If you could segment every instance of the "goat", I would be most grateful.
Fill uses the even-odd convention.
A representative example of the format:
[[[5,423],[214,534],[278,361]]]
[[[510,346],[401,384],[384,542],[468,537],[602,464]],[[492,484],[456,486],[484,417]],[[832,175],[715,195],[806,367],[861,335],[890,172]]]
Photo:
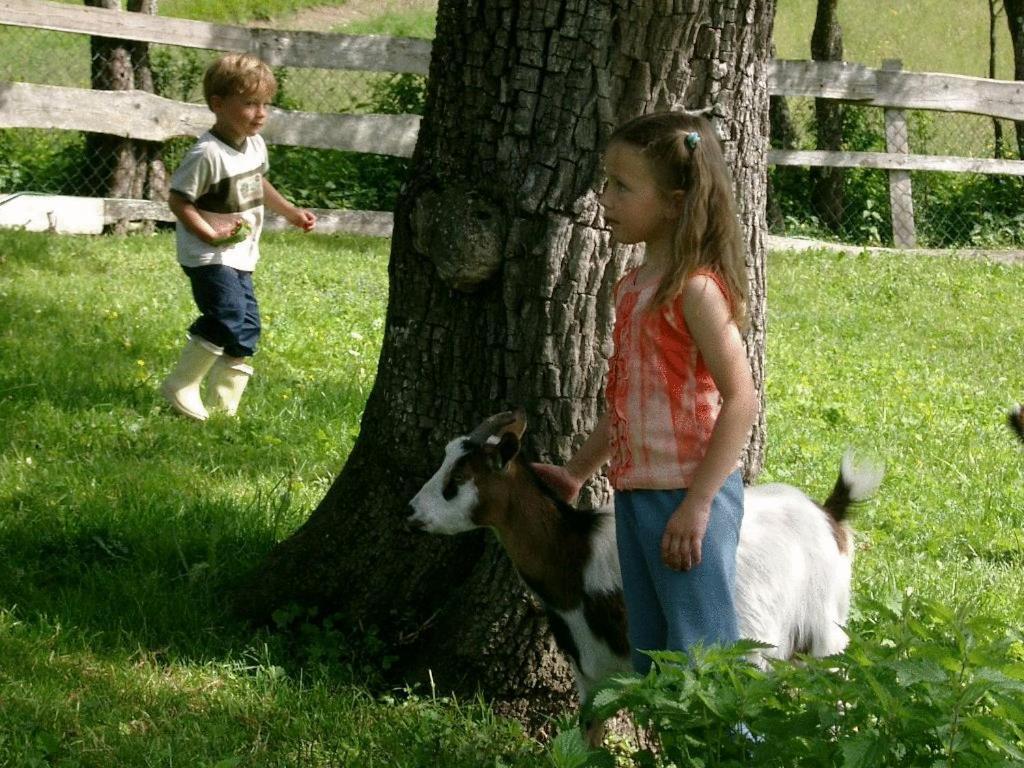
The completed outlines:
[[[594,511],[580,511],[558,497],[519,454],[526,424],[522,410],[491,416],[468,435],[455,438],[446,447],[444,462],[410,502],[409,526],[432,533],[450,535],[483,527],[492,527],[524,582],[542,601],[555,642],[571,663],[581,704],[602,679],[630,670],[630,654],[615,537],[614,514],[610,505]],[[876,468],[856,469],[849,454],[843,457],[839,477],[827,501],[820,507],[794,486],[775,484],[747,487],[737,557],[735,599],[740,635],[767,645],[751,661],[764,667],[766,657],[787,659],[799,653],[824,656],[842,652],[848,640],[843,629],[849,610],[853,539],[846,517],[851,504],[868,499],[878,488],[883,473]]]

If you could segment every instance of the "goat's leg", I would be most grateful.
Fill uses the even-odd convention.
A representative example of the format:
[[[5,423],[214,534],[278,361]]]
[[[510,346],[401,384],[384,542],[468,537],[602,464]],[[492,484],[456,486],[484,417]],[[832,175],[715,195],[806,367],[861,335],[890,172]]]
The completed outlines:
[[[602,745],[606,731],[606,721],[598,719],[583,724],[584,734],[587,745],[591,748],[597,748]]]
[[[604,720],[596,719],[584,721],[581,716],[580,726],[587,744],[592,748],[597,748],[602,744],[606,728]],[[574,662],[570,664],[573,671],[580,703],[581,714],[589,700],[588,698],[594,681],[587,678]]]
[[[836,655],[842,652],[846,647],[848,643],[848,636],[842,628],[837,622],[832,622],[828,628],[821,634],[816,636],[811,648],[812,655],[819,657],[826,657]]]

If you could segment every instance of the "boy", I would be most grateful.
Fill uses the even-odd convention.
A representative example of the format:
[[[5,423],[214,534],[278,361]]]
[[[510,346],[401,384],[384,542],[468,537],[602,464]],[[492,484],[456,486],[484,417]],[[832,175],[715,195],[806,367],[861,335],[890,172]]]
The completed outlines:
[[[169,205],[176,218],[177,259],[191,282],[192,293],[201,315],[189,328],[189,338],[179,361],[159,390],[177,412],[201,422],[209,417],[199,388],[207,375],[206,403],[233,416],[253,368],[246,362],[255,352],[260,332],[260,317],[251,276],[259,257],[259,240],[263,224],[264,203],[295,226],[309,232],[315,225],[315,215],[291,204],[264,178],[268,168],[266,145],[260,134],[266,120],[268,104],[278,87],[269,66],[251,54],[228,54],[215,61],[206,71],[203,84],[206,103],[215,116],[215,125],[195,142],[172,177]]]

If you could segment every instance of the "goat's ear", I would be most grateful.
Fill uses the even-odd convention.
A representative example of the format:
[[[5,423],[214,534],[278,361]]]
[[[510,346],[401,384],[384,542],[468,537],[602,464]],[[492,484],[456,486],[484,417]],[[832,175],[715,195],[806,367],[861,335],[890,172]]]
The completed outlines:
[[[521,406],[516,408],[512,412],[512,423],[507,426],[505,430],[513,432],[520,441],[527,428],[526,410]]]
[[[494,469],[498,471],[504,470],[508,464],[518,453],[520,449],[520,441],[516,433],[511,431],[504,433],[498,441],[490,443],[485,449]]]

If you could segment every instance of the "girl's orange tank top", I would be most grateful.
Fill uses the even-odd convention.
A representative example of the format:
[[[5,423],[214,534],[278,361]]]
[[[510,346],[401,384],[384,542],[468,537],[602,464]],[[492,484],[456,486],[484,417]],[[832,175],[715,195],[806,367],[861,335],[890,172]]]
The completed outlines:
[[[683,295],[652,311],[647,309],[658,287],[657,279],[637,283],[638,270],[634,269],[621,279],[615,289],[614,353],[610,359],[606,390],[612,450],[609,476],[615,490],[688,488],[705,453],[722,404],[721,395],[683,319]],[[710,277],[731,304],[729,290],[719,274],[703,269],[695,274]]]

